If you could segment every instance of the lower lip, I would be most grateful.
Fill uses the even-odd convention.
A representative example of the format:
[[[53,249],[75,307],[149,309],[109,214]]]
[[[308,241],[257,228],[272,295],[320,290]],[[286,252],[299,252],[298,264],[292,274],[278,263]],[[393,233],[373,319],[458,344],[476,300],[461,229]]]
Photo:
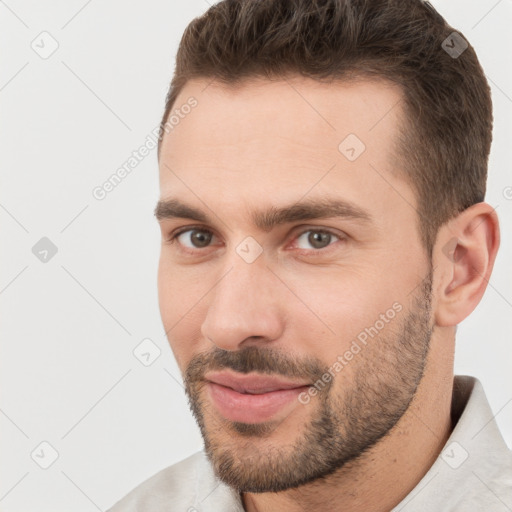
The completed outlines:
[[[207,382],[207,388],[211,399],[222,416],[231,421],[246,423],[257,423],[270,420],[287,405],[294,402],[298,403],[298,395],[309,387],[305,386],[297,388],[282,390],[278,390],[260,394],[248,394],[240,393],[230,388],[211,382]]]

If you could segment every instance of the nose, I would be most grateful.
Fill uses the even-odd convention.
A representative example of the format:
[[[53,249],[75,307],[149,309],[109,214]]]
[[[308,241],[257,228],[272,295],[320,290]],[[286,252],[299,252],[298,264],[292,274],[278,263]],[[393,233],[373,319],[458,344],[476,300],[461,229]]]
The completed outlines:
[[[284,305],[283,286],[268,267],[262,257],[251,263],[247,263],[236,254],[224,268],[223,276],[208,295],[210,301],[206,316],[201,328],[202,335],[223,350],[238,350],[249,345],[264,345],[281,337],[284,327],[285,316],[283,311]]]

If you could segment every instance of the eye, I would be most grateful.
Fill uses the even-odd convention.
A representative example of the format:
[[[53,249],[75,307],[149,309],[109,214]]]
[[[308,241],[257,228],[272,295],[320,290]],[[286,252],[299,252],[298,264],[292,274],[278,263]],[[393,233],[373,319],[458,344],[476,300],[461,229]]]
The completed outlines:
[[[301,235],[297,237],[297,245],[299,249],[322,249],[330,245],[332,245],[333,239],[341,240],[340,236],[339,236],[327,230],[312,229],[304,231]]]
[[[215,237],[214,233],[208,229],[197,227],[188,227],[170,235],[167,241],[173,244],[177,241],[184,251],[193,253],[198,250],[206,248],[210,246]],[[295,240],[294,244],[297,249],[302,250],[313,250],[317,252],[333,244],[337,241],[341,241],[343,237],[328,230],[322,229],[309,229],[300,233]]]
[[[214,235],[211,231],[205,229],[193,228],[189,228],[180,231],[173,235],[170,239],[171,242],[178,241],[178,243],[188,249],[200,249],[208,246],[210,243]]]

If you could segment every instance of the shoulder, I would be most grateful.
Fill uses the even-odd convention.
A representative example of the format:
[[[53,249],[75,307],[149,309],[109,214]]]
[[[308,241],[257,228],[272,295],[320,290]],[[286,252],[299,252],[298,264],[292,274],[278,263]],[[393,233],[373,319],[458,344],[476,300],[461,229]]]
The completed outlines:
[[[172,510],[193,511],[198,492],[197,485],[201,480],[201,487],[215,486],[215,478],[203,450],[181,461],[160,471],[139,485],[111,508],[108,512],[134,512],[138,511],[153,512],[164,510],[171,510],[168,505],[172,505]]]

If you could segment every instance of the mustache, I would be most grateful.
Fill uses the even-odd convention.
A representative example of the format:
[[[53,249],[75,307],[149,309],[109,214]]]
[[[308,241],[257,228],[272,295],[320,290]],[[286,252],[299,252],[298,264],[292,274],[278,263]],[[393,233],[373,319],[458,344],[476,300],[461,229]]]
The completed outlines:
[[[313,357],[297,358],[292,358],[274,349],[264,349],[254,346],[249,346],[236,351],[228,351],[215,347],[212,351],[199,353],[191,359],[185,373],[185,381],[189,383],[202,381],[206,372],[215,370],[230,369],[237,372],[246,374],[252,372],[256,372],[264,374],[278,375],[284,377],[310,380],[312,383],[321,378],[326,372],[328,367],[322,364],[320,360]]]

